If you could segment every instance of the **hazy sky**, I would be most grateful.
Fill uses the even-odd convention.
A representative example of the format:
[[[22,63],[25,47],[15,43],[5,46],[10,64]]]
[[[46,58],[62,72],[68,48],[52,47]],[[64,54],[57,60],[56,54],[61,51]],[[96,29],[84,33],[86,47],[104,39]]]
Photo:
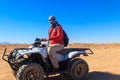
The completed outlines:
[[[70,38],[70,42],[74,42],[91,43],[95,43],[93,42],[100,43],[106,43],[104,42],[110,43],[115,42],[120,42],[120,0],[0,0],[0,42],[22,43],[30,43],[34,42],[35,38],[38,37],[43,38],[47,36],[48,32],[49,25],[48,21],[48,17],[51,15],[55,15],[57,19],[57,20],[63,27],[68,34],[69,38]]]

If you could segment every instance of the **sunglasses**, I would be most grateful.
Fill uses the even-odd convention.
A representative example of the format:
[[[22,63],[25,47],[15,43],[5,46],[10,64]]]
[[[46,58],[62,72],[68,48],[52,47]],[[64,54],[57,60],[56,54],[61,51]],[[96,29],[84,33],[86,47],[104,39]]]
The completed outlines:
[[[55,19],[50,19],[47,21],[55,21]]]

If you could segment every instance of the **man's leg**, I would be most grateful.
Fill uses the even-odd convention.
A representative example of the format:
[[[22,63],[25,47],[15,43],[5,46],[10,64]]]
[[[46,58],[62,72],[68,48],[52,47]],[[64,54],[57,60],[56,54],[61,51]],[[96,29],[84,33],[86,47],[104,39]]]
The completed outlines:
[[[58,60],[56,56],[56,51],[60,51],[60,50],[64,49],[64,46],[60,44],[55,44],[53,45],[48,47],[48,53],[51,61],[54,68],[59,68],[59,65]]]

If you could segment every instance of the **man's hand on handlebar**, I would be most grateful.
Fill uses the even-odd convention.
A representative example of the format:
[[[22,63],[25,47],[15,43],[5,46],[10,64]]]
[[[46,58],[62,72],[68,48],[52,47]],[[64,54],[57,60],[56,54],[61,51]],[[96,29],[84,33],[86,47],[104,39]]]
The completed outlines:
[[[45,41],[49,41],[49,37],[47,37],[46,36]]]

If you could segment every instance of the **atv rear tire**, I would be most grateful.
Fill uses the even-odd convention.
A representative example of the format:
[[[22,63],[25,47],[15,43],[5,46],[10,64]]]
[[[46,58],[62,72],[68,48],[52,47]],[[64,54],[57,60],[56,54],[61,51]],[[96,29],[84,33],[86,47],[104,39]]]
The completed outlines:
[[[75,80],[84,80],[85,79],[87,75],[89,70],[87,62],[85,60],[78,58],[76,59],[74,59],[71,64],[69,71],[70,76]]]
[[[44,70],[43,69],[39,64],[35,63],[27,63],[29,64],[22,65],[19,69],[16,76],[16,80],[44,80]]]

